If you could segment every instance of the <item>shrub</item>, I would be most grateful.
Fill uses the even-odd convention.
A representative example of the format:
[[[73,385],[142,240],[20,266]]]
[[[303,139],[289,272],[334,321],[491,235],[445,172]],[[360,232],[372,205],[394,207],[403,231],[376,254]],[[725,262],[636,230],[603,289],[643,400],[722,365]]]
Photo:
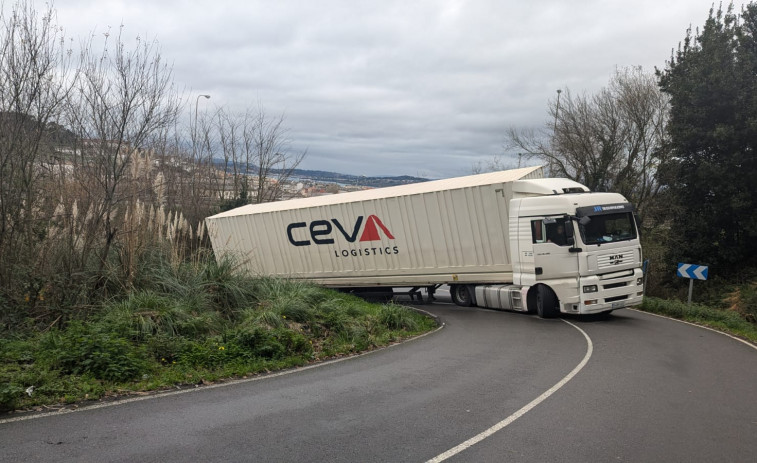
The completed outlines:
[[[236,262],[231,257],[225,256],[217,260],[210,260],[202,266],[203,288],[218,309],[224,311],[236,310],[243,307],[249,307],[259,300],[255,293],[251,278],[241,271]]]
[[[410,310],[404,307],[392,304],[386,304],[381,306],[378,312],[378,319],[380,323],[391,329],[414,331],[418,329],[418,324]]]
[[[62,373],[75,375],[90,374],[99,379],[120,382],[130,381],[148,369],[143,353],[125,339],[116,334],[99,332],[81,322],[76,321],[70,323],[65,331],[54,331],[43,338],[43,345],[47,350],[49,356],[48,360],[52,367],[60,369]]]
[[[132,336],[139,340],[158,335],[197,337],[203,335],[216,334],[222,331],[224,323],[220,315],[216,312],[208,310],[194,310],[193,305],[185,306],[183,301],[159,295],[149,291],[133,293],[126,299],[105,308],[101,323],[110,327],[125,336]]]
[[[11,410],[14,408],[24,392],[24,388],[12,383],[9,378],[0,377],[0,411]]]
[[[284,326],[284,320],[281,314],[271,309],[245,309],[240,314],[240,319],[239,326],[246,328],[253,328],[258,326],[262,326],[270,328],[278,328]]]
[[[215,338],[211,338],[201,342],[187,342],[177,357],[177,362],[183,364],[197,368],[215,368],[223,364],[229,358],[225,343],[221,339]]]
[[[171,336],[160,334],[162,335],[152,336],[148,338],[145,344],[145,350],[153,359],[163,364],[171,364],[178,361],[182,353],[188,349],[190,341],[181,336]]]
[[[312,353],[312,346],[306,337],[300,333],[284,328],[280,328],[269,330],[261,327],[257,327],[251,330],[241,330],[237,332],[233,339],[234,344],[242,348],[254,356],[269,359],[279,359],[289,354],[301,354],[308,355]]]
[[[270,310],[281,315],[282,318],[299,323],[306,323],[313,318],[311,308],[307,301],[295,295],[281,297],[271,302],[270,306]]]

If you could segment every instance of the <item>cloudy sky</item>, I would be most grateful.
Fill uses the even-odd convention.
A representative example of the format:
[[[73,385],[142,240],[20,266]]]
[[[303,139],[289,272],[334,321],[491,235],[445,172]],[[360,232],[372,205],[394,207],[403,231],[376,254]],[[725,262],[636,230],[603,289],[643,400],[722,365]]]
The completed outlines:
[[[293,149],[309,151],[301,167],[360,175],[416,175],[435,179],[470,174],[474,162],[484,162],[503,152],[507,127],[542,127],[546,122],[547,101],[556,97],[556,90],[569,88],[572,93],[594,92],[604,86],[617,67],[641,66],[650,72],[664,65],[690,25],[701,26],[707,18],[712,0],[539,0],[523,1],[501,0],[372,1],[346,0],[216,0],[212,2],[168,0],[56,0],[59,23],[70,37],[83,37],[123,26],[127,44],[137,36],[159,41],[164,58],[173,64],[176,83],[187,89],[187,99],[193,109],[198,94],[210,94],[212,99],[199,101],[200,111],[213,109],[217,105],[241,110],[263,106],[268,114],[284,114]]]

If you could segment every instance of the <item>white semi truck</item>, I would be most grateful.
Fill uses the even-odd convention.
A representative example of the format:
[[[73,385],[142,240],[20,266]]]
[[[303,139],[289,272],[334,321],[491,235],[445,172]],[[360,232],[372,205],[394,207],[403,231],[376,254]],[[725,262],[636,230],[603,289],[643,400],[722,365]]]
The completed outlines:
[[[608,313],[616,309],[641,304],[643,292],[642,253],[633,207],[620,193],[591,193],[585,186],[568,179],[544,178],[541,166],[355,192],[244,206],[206,218],[207,229],[216,255],[232,253],[254,274],[300,279],[328,287],[357,290],[390,291],[399,287],[429,287],[429,297],[441,285],[449,285],[453,301],[459,305],[536,312],[542,317],[555,317],[559,312],[577,314]]]

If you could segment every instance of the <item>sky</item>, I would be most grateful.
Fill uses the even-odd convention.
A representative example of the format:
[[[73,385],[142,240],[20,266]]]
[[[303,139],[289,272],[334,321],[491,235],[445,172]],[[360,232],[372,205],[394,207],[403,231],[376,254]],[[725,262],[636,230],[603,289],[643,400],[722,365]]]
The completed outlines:
[[[517,165],[517,153],[504,152],[507,128],[538,129],[548,124],[548,102],[556,98],[558,89],[569,89],[572,94],[595,93],[605,86],[616,69],[639,65],[646,71],[663,68],[689,28],[704,25],[712,0],[530,0],[439,0],[435,1],[353,0],[239,0],[191,1],[169,0],[56,0],[53,6],[67,37],[80,38],[116,31],[123,24],[123,38],[128,47],[136,37],[158,41],[163,58],[173,65],[174,81],[185,90],[188,111],[211,111],[220,106],[235,112],[262,107],[269,116],[284,115],[292,152],[308,151],[301,168],[370,176],[399,175],[444,178],[471,174],[475,163],[486,163],[498,155],[505,164]],[[203,93],[211,95],[211,99],[196,98]]]

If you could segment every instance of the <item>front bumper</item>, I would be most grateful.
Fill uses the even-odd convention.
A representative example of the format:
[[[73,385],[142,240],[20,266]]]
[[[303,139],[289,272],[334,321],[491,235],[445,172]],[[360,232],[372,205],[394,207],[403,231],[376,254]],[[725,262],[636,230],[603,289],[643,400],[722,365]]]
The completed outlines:
[[[579,301],[563,304],[561,308],[564,313],[585,314],[591,314],[605,312],[640,305],[643,300],[643,272],[638,268],[630,272],[617,273],[604,275],[596,275],[580,279],[579,290]],[[596,292],[583,292],[586,287],[596,287]]]

